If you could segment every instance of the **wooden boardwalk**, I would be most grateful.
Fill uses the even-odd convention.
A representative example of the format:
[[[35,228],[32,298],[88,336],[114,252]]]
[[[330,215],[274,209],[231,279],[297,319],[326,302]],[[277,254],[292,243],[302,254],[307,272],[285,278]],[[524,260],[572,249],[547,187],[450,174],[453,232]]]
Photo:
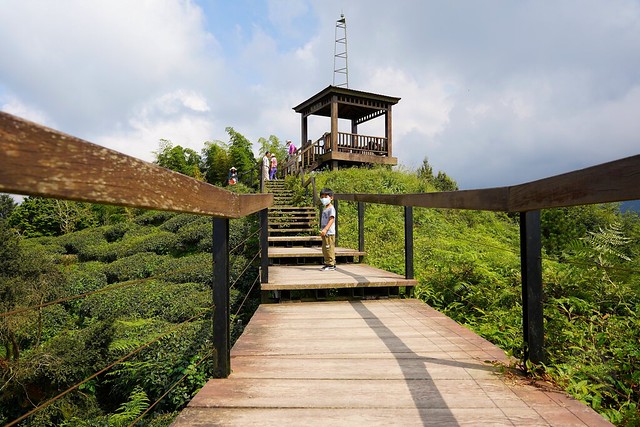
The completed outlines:
[[[548,386],[534,386],[514,375],[501,374],[497,364],[509,362],[501,350],[418,300],[404,299],[297,303],[260,306],[232,351],[232,375],[226,379],[210,380],[173,423],[173,427],[194,426],[459,426],[611,426],[601,416],[583,404]]]

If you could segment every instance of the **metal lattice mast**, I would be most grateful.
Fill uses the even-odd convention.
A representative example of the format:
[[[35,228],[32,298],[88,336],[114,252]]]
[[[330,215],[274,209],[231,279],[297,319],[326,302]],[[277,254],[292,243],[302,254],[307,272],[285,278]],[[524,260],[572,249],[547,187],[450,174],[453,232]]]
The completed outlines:
[[[349,89],[348,78],[347,44],[347,36],[346,19],[342,13],[340,18],[336,23],[335,34],[334,57],[334,65],[333,86],[343,86]]]

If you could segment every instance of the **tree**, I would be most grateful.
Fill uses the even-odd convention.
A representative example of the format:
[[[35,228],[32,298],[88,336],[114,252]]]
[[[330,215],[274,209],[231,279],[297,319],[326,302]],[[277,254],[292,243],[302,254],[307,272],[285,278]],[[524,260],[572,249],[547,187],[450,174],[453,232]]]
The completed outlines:
[[[417,175],[420,179],[424,180],[433,185],[437,190],[442,191],[454,191],[458,190],[457,183],[445,173],[441,171],[438,172],[437,176],[434,176],[433,167],[429,164],[428,157],[425,157],[421,166],[418,170]]]
[[[186,149],[178,145],[174,147],[171,141],[165,139],[161,139],[159,145],[159,150],[153,153],[155,157],[154,163],[158,165],[197,179],[202,180],[203,176],[200,170],[201,159],[200,155],[191,149]]]
[[[205,147],[202,151],[202,169],[204,172],[205,181],[214,185],[224,185],[227,179],[228,171],[231,166],[236,166],[230,164],[228,149],[227,145],[220,141],[216,141],[210,142],[205,142]]]
[[[243,181],[249,185],[253,185],[255,183],[241,178],[244,176],[251,177],[257,166],[255,157],[252,150],[252,143],[230,126],[225,129],[230,138],[229,155],[230,164],[236,167],[241,181]]]
[[[56,216],[54,212],[54,200],[40,197],[27,197],[19,206],[15,208],[9,219],[9,224],[19,230],[24,236],[29,237],[52,236],[59,235],[61,230],[60,223],[56,220]]]
[[[7,194],[0,194],[0,220],[7,219],[11,214],[17,205],[13,198]]]
[[[9,224],[16,228],[26,237],[54,236],[67,233],[96,225],[98,221],[97,217],[92,208],[92,204],[61,200],[37,197],[28,197],[14,209],[9,219]]]
[[[439,171],[434,183],[436,188],[441,191],[457,191],[458,189],[457,183],[452,179],[445,173],[441,171]]]
[[[283,162],[286,158],[288,152],[286,146],[282,144],[280,140],[276,136],[272,135],[267,139],[261,137],[258,141],[260,145],[260,153],[263,154],[268,151],[271,153],[275,154],[279,162]]]
[[[432,182],[434,178],[432,166],[429,164],[428,157],[425,157],[421,166],[418,170],[417,172],[417,176],[421,179],[425,180],[429,182]]]

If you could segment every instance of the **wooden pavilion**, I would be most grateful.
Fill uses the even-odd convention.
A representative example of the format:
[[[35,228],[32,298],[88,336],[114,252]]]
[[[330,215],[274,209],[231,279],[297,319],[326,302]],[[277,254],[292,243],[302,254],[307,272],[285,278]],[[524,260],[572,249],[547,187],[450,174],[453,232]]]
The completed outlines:
[[[294,108],[296,112],[301,114],[301,146],[295,167],[305,170],[313,170],[326,165],[335,170],[340,166],[363,164],[397,165],[397,159],[392,154],[392,106],[398,103],[400,98],[371,93],[335,86],[329,86]],[[330,128],[314,141],[308,133],[308,116],[321,116],[330,118]],[[384,120],[384,136],[363,135],[358,133],[358,125],[382,116]],[[339,131],[339,119],[350,121],[350,132]]]

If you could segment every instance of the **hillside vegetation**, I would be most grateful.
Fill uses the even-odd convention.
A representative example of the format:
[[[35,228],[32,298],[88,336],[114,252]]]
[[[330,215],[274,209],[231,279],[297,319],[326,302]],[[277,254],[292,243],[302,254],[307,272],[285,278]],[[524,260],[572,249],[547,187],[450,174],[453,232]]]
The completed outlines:
[[[210,217],[138,210],[29,198],[19,207],[0,216],[0,313],[14,313],[0,318],[0,375],[0,423],[7,423],[76,384],[82,384],[19,425],[30,426],[79,426],[128,425],[148,411],[137,425],[166,426],[206,380],[211,373],[211,329],[212,229]],[[617,204],[542,211],[546,361],[543,367],[528,366],[528,371],[553,381],[619,425],[637,425],[640,375],[640,285],[640,220],[635,212],[620,213]],[[518,217],[502,213],[416,208],[414,212],[414,274],[419,281],[416,296],[519,358],[523,356]],[[417,172],[379,168],[315,173],[317,188],[330,187],[337,193],[413,193],[455,188],[455,182],[442,173],[434,176],[427,164]],[[231,222],[232,322],[236,338],[259,302],[256,283],[259,261],[256,215]],[[367,204],[365,212],[366,263],[397,273],[404,274],[404,222],[402,207]],[[339,246],[357,247],[357,205],[339,201]],[[286,185],[298,191],[300,203],[311,203],[298,179],[289,178]],[[84,218],[67,225],[64,218]],[[61,303],[39,307],[44,302],[57,300]],[[111,370],[94,375],[111,364]],[[85,294],[81,299],[63,299]]]
[[[176,213],[122,209],[110,207],[106,225],[90,227],[64,235],[20,238],[0,219],[0,277],[1,313],[15,312],[0,319],[0,362],[2,381],[0,392],[0,423],[4,425],[71,387],[81,385],[31,416],[19,425],[32,426],[126,426],[150,410],[139,425],[163,426],[168,424],[210,376],[212,349],[212,222],[210,218]],[[243,319],[245,324],[256,307],[258,298],[249,299],[240,312],[240,305],[257,276],[257,268],[246,257],[257,253],[257,224],[253,216],[230,222],[231,276],[234,282],[231,291],[232,322]],[[55,200],[28,198],[12,217],[13,224],[24,233],[27,225],[19,218],[36,203],[41,217],[54,217]],[[91,215],[104,207],[72,204],[75,208],[83,210],[92,221],[99,221],[100,215]],[[36,307],[46,301],[61,301],[42,308]],[[31,234],[43,234],[35,229],[27,227]]]
[[[620,213],[617,203],[542,211],[545,348],[545,366],[526,366],[528,371],[556,383],[580,400],[590,405],[617,425],[640,425],[639,399],[640,369],[640,222],[637,212]],[[416,290],[417,297],[471,329],[521,360],[523,355],[522,318],[518,216],[501,213],[455,210],[414,208],[414,270],[420,285]],[[434,191],[443,182],[432,174],[395,172],[384,169],[351,169],[335,172],[327,172],[317,175],[317,188],[328,187],[339,193],[408,193]],[[365,247],[368,263],[400,274],[404,273],[404,220],[402,207],[368,204],[365,208]],[[357,207],[355,203],[339,202],[339,237],[341,246],[357,247]]]

